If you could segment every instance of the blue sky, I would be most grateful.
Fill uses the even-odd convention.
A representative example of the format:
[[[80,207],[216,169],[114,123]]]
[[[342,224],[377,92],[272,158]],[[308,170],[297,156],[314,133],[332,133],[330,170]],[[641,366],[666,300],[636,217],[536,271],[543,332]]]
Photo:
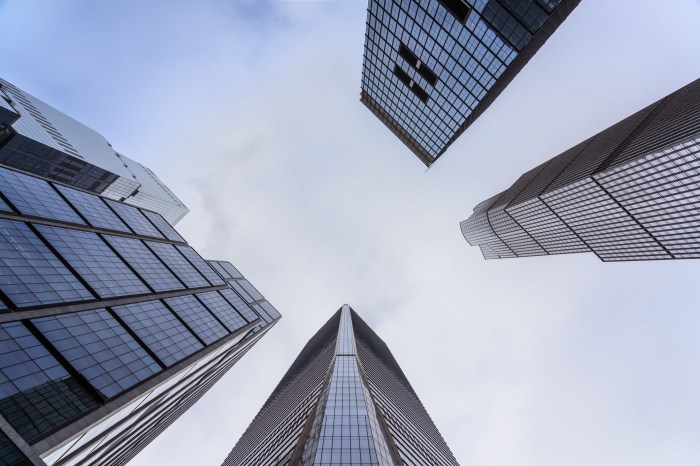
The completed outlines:
[[[231,260],[283,314],[283,320],[192,409],[130,464],[219,465],[309,337],[344,303],[350,303],[388,344],[460,463],[481,466],[698,465],[700,461],[700,344],[700,315],[697,311],[698,261],[604,264],[590,254],[486,262],[460,235],[459,224],[476,204],[510,185],[520,174],[700,76],[700,4],[696,1],[585,0],[488,110],[429,171],[359,102],[366,2],[123,1],[119,2],[10,0],[2,3],[1,76],[102,133],[117,150],[151,167],[192,210],[178,229],[206,257]]]

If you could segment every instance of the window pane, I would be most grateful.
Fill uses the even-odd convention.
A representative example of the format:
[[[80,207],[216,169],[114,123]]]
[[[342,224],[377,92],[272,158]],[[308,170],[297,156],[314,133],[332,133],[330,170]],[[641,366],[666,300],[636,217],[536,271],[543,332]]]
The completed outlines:
[[[54,185],[82,215],[93,227],[116,230],[126,232],[130,232],[129,228],[109,209],[102,199],[98,196],[57,184]]]
[[[114,254],[100,237],[95,233],[41,225],[36,226],[41,233],[58,252],[96,292],[101,298],[127,295],[149,293],[148,289],[136,275]]]
[[[156,254],[175,274],[189,288],[205,287],[209,285],[208,281],[192,266],[172,244],[147,241],[146,243]]]
[[[0,219],[0,288],[13,302],[19,308],[44,304],[50,304],[95,299],[92,295],[29,228],[25,223]]]
[[[108,311],[103,309],[67,314],[36,319],[32,321],[44,335],[70,363],[79,372],[98,390],[108,399],[114,396],[158,372],[161,368],[137,341],[136,342]]]
[[[178,297],[165,299],[165,301],[182,320],[186,322],[193,331],[208,345],[218,340],[229,333],[214,317],[208,309],[201,304],[201,302],[191,295]]]
[[[234,332],[247,324],[245,320],[216,290],[212,292],[195,294],[217,318],[227,327],[230,332]]]
[[[177,232],[160,214],[146,210],[140,211],[155,225],[166,238],[173,241],[186,242]]]
[[[58,362],[21,322],[0,323],[0,413],[24,439],[29,442],[69,422],[80,415],[96,407],[97,403],[78,382]]]
[[[176,247],[212,285],[222,285],[226,283],[221,278],[211,267],[205,260],[201,258],[195,250],[188,246],[177,245]]]
[[[80,224],[86,224],[51,186],[47,181],[0,167],[0,190],[22,214],[42,217]]]
[[[241,299],[233,290],[229,289],[220,290],[220,292],[226,299],[248,322],[252,322],[256,320],[259,316],[252,310],[250,306]]]
[[[161,292],[186,288],[139,239],[105,235],[104,237],[121,256],[146,282],[154,291]]]
[[[170,366],[198,350],[204,347],[172,313],[159,300],[114,307],[113,309],[138,337],[166,366]]]
[[[164,238],[162,234],[157,230],[143,214],[140,210],[134,207],[108,199],[105,200],[119,216],[136,234],[159,238]]]

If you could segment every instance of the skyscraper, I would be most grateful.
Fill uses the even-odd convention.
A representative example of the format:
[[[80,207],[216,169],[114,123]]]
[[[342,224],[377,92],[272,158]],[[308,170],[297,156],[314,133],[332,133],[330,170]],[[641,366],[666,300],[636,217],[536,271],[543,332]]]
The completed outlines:
[[[578,4],[579,0],[369,0],[362,82],[361,101],[428,167],[486,110]]]
[[[510,188],[477,205],[471,217],[461,223],[462,233],[471,245],[479,245],[486,259],[569,253],[592,252],[604,261],[699,258],[700,251],[700,79],[682,88],[522,175]]]
[[[253,465],[402,465],[454,465],[458,464],[386,345],[348,305],[344,305],[308,342],[225,461],[224,466]]]
[[[107,140],[98,133],[73,119],[5,80],[0,79],[0,164],[130,204],[160,213],[173,226],[186,215],[188,209],[152,171],[139,163],[115,151]]]
[[[279,320],[280,315],[229,262],[203,260],[159,214],[61,184],[0,167],[0,465],[121,465],[130,459],[202,396],[239,359]]]

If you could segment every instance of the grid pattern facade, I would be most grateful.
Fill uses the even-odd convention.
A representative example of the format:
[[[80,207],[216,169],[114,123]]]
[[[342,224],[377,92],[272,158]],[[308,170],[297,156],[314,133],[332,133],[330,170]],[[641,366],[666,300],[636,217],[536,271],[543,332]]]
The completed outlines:
[[[700,252],[698,201],[700,181],[700,80],[697,80],[534,169],[484,207],[481,203],[471,217],[460,223],[463,235],[471,245],[479,245],[486,259],[569,253],[592,252],[604,261],[617,261],[696,258]]]
[[[164,223],[160,215],[143,211],[97,195],[6,169],[0,169],[0,197],[5,205],[0,211],[0,418],[0,435],[24,440],[13,445],[31,465],[123,465],[203,395],[238,360],[281,318],[263,296],[249,304],[231,285]],[[267,311],[260,315],[251,306],[264,304]],[[40,186],[22,198],[26,186]],[[236,308],[247,310],[243,316]],[[2,451],[11,451],[3,444]]]
[[[578,4],[578,0],[369,0],[360,101],[367,107],[429,167],[447,148],[493,101]]]
[[[344,305],[309,341],[224,462],[224,466],[373,465],[457,465],[456,461],[385,344],[348,305]]]

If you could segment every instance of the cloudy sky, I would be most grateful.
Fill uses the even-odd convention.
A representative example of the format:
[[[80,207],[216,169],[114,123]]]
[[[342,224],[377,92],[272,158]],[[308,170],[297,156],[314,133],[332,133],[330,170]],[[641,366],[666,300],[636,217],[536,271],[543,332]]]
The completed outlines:
[[[585,0],[489,109],[429,171],[358,101],[366,12],[365,1],[139,1],[0,0],[0,75],[102,133],[117,150],[150,166],[192,210],[178,229],[208,258],[231,260],[283,314],[283,320],[191,410],[142,452],[131,465],[220,465],[306,340],[344,303],[350,303],[388,344],[460,463],[472,466],[697,466],[700,462],[700,315],[697,296],[700,261],[604,264],[591,254],[487,261],[460,236],[459,224],[477,203],[510,185],[520,174],[700,76],[700,1]]]

